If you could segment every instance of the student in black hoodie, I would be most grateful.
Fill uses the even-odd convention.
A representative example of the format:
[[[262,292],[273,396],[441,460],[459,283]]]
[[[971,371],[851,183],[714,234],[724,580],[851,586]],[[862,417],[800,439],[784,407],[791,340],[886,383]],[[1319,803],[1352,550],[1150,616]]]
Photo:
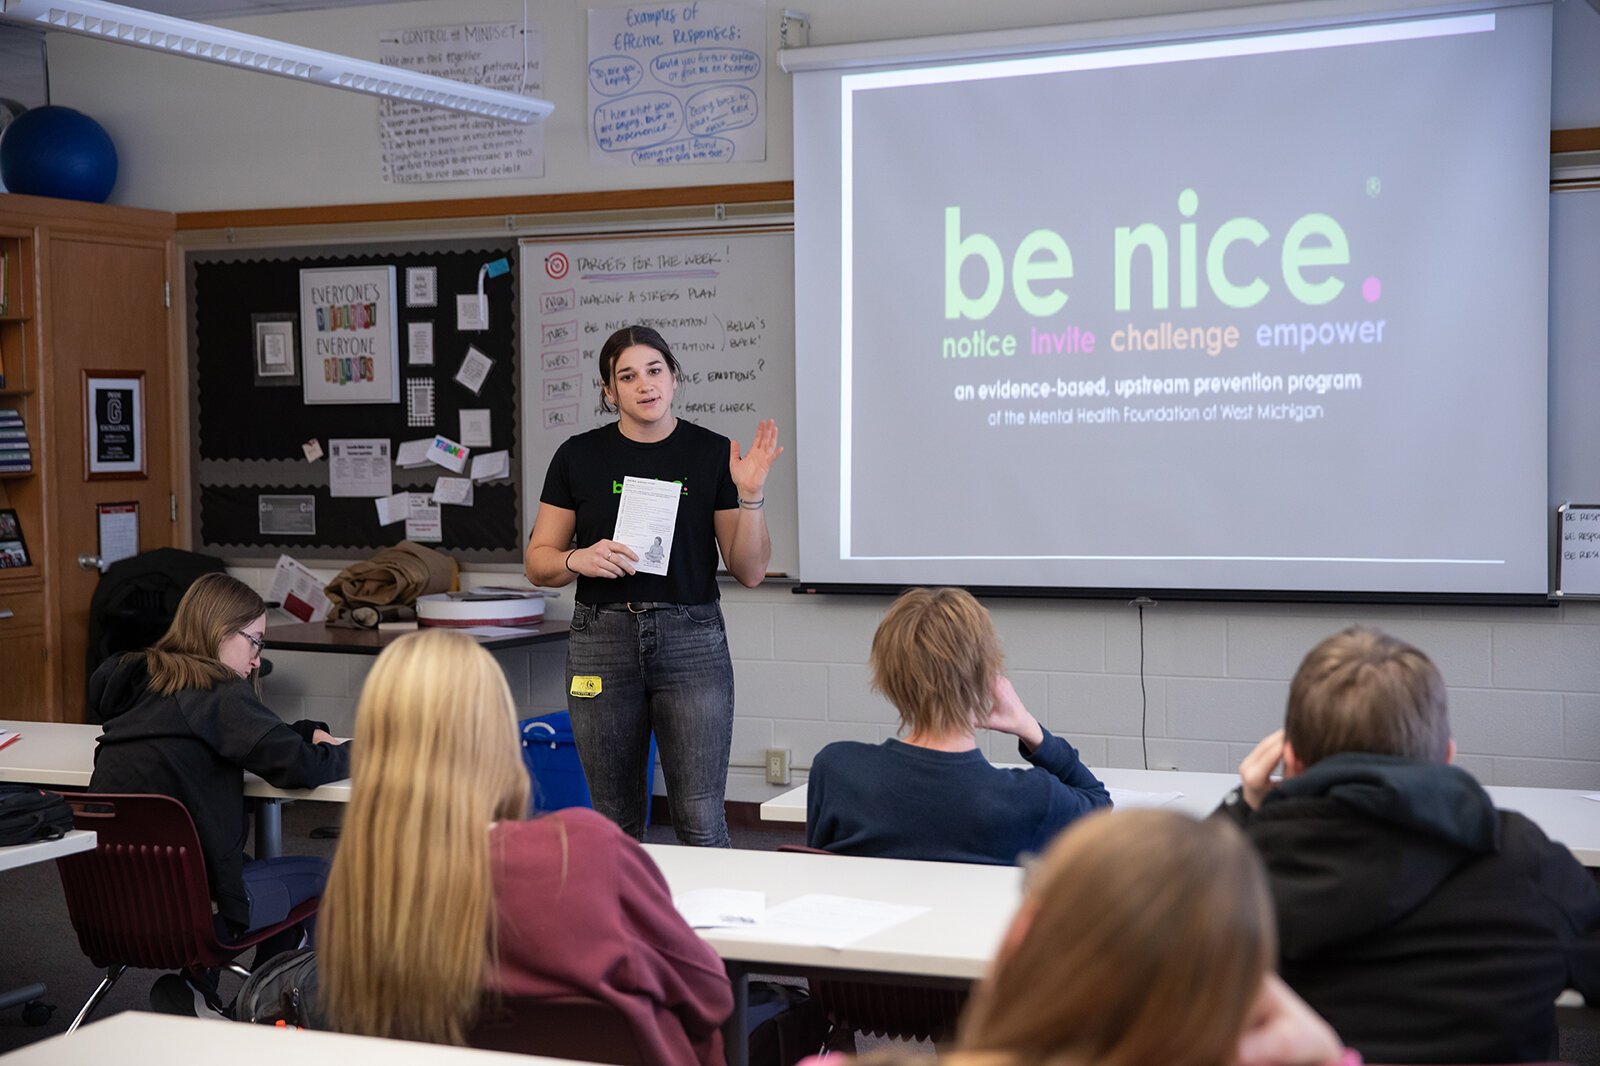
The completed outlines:
[[[305,721],[287,725],[259,699],[255,683],[266,623],[266,605],[250,587],[224,573],[201,576],[181,599],[168,632],[149,649],[107,659],[90,679],[89,699],[106,723],[96,751],[91,791],[110,793],[158,793],[182,801],[196,824],[221,934],[226,938],[282,920],[295,905],[321,893],[329,865],[321,858],[292,856],[253,860],[244,852],[248,826],[242,779],[246,769],[283,788],[309,788],[349,776],[350,749],[327,733],[325,724]],[[269,940],[256,957],[265,959],[273,949],[293,945],[294,936]]]
[[[1521,814],[1498,810],[1475,779],[1455,766],[1443,682],[1432,662],[1415,647],[1376,631],[1353,627],[1326,639],[1309,652],[1291,683],[1285,727],[1262,740],[1241,765],[1241,787],[1221,809],[1241,823],[1265,861],[1278,916],[1282,977],[1371,1063],[1503,1063],[1556,1058],[1555,998],[1567,987],[1576,988],[1592,1003],[1600,1000],[1600,890],[1571,854]],[[1275,787],[1270,776],[1281,760],[1284,779]]]

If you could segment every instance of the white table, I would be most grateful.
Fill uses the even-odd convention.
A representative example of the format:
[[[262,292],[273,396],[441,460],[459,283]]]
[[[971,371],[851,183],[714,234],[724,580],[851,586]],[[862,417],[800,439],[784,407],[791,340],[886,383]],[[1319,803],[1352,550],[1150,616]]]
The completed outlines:
[[[698,931],[724,961],[734,988],[735,1012],[724,1029],[730,1066],[745,1062],[745,1007],[748,976],[752,973],[820,974],[848,979],[891,979],[904,984],[965,988],[981,976],[995,953],[1021,897],[1022,870],[1011,867],[759,851],[736,851],[664,845],[645,845],[675,895],[706,887],[764,891],[768,907],[808,894],[827,894],[929,908],[925,913],[839,949],[766,939],[759,929],[715,929]]]
[[[102,731],[99,725],[0,720],[0,731],[15,730],[21,737],[0,750],[0,781],[88,790],[93,771],[95,744]],[[348,803],[351,782],[347,779],[311,789],[288,790],[275,787],[254,774],[245,773],[243,794],[255,800],[257,857],[266,858],[281,854],[281,800],[304,799]]]
[[[10,870],[37,862],[48,861],[68,855],[95,849],[98,835],[92,831],[72,830],[57,840],[45,840],[24,844],[0,847],[0,871]]]
[[[1600,801],[1585,798],[1591,793],[1581,790],[1510,786],[1484,786],[1497,808],[1519,812],[1538,825],[1549,838],[1566,846],[1583,866],[1600,869]],[[1113,792],[1114,800],[1119,790],[1128,789],[1146,793],[1175,792],[1183,794],[1169,806],[1202,817],[1211,813],[1238,781],[1237,775],[1213,772],[1152,770],[1117,768],[1092,769]],[[802,785],[760,805],[761,817],[768,821],[805,823],[807,786]]]
[[[369,1062],[395,1066],[584,1066],[568,1060],[439,1045],[167,1015],[138,1011],[127,1011],[87,1025],[70,1034],[62,1034],[8,1053],[6,1066],[80,1066],[85,1063],[114,1063],[118,1066],[172,1066],[176,1062],[213,1063],[234,1066],[342,1066]]]

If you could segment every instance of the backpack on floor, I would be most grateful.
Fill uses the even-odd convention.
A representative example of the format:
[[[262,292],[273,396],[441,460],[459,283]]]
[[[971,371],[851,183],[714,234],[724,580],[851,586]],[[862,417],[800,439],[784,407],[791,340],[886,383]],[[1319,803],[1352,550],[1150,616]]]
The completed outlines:
[[[40,841],[59,839],[74,827],[73,814],[65,800],[58,794],[27,785],[0,784],[0,847]]]
[[[302,947],[280,953],[256,966],[242,986],[234,1004],[234,1017],[241,1022],[274,1025],[280,1022],[303,1029],[321,1029],[326,1025],[317,1004],[317,959],[313,947]]]

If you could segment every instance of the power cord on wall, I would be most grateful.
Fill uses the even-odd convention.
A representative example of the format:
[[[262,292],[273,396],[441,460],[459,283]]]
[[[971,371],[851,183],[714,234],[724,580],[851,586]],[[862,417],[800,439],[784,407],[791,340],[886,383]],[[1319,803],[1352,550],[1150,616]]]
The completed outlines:
[[[1147,719],[1148,705],[1145,670],[1145,639],[1143,614],[1146,607],[1154,607],[1158,602],[1147,596],[1140,596],[1130,601],[1130,606],[1137,608],[1139,629],[1139,677],[1141,696],[1141,744],[1144,770],[1150,769],[1148,750],[1148,738]]]

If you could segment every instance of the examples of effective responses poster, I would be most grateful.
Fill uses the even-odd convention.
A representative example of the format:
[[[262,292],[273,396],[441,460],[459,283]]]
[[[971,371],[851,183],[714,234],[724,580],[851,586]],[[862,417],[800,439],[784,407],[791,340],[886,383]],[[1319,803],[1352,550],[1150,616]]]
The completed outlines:
[[[590,117],[590,160],[598,164],[642,167],[760,161],[765,159],[765,14],[762,5],[725,0],[689,0],[673,4],[590,9],[589,14],[588,102]]]

